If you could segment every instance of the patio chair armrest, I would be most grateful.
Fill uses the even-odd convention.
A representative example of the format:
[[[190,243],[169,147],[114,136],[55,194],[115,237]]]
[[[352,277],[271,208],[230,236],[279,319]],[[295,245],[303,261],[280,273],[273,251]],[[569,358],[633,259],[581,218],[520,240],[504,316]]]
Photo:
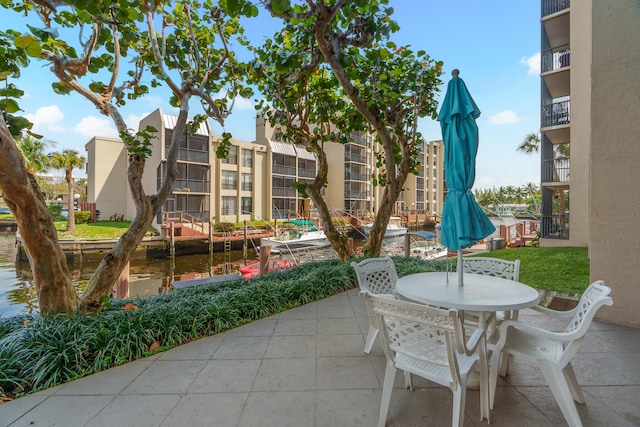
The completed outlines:
[[[507,328],[512,327],[528,334],[559,342],[567,342],[572,340],[574,333],[558,332],[551,331],[517,320],[508,320],[501,323],[500,327],[500,338],[498,344],[500,348],[507,338]]]
[[[458,311],[450,308],[449,313],[452,319],[455,331],[456,345],[458,352],[470,356],[476,352],[480,344],[484,343],[486,331],[480,328],[475,329],[468,341],[466,339],[466,335],[464,327],[464,319],[460,316]]]
[[[552,309],[538,305],[530,308],[541,313],[554,317],[562,319],[568,319],[574,316],[576,308],[569,310],[565,311],[561,311]]]

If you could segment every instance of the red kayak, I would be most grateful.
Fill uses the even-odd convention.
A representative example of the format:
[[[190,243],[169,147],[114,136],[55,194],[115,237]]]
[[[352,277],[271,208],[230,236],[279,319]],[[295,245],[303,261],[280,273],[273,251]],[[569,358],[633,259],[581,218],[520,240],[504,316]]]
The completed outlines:
[[[260,262],[254,262],[238,269],[243,278],[250,279],[260,275]],[[269,260],[268,270],[269,272],[287,269],[297,265],[295,261],[286,260],[282,259],[275,259],[273,260]]]

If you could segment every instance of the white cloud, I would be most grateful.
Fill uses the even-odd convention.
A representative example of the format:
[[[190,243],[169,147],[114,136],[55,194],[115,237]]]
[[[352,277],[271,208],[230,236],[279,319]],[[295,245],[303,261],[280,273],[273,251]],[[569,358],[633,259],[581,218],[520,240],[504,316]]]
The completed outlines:
[[[528,67],[528,76],[538,76],[540,73],[541,54],[539,52],[528,58],[522,58],[520,63]]]
[[[63,124],[64,114],[55,104],[50,106],[42,107],[38,108],[35,114],[26,114],[25,117],[34,124],[33,132],[38,133],[57,132],[61,132],[65,130]]]
[[[236,96],[234,100],[234,109],[243,110],[254,110],[255,108],[255,104],[253,100],[244,98],[239,96]]]
[[[84,116],[74,128],[74,132],[88,138],[91,138],[95,136],[111,137],[116,138],[118,137],[118,133],[110,119],[91,116]]]
[[[490,123],[499,125],[510,124],[518,122],[520,119],[516,113],[512,111],[508,110],[503,111],[494,115],[489,118]]]
[[[136,132],[139,128],[139,124],[142,119],[146,117],[151,113],[148,112],[144,112],[140,114],[134,114],[132,113],[128,115],[125,119],[126,124],[129,129],[134,129]]]

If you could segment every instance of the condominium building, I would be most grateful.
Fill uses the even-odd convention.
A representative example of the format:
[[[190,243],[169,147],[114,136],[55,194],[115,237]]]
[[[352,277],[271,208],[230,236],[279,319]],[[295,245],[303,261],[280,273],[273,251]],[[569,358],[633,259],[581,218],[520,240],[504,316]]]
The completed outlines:
[[[301,217],[309,218],[317,215],[310,199],[302,197],[294,187],[295,182],[310,182],[316,177],[317,163],[315,155],[302,146],[282,142],[282,129],[270,125],[261,117],[256,122],[256,141],[250,142],[232,139],[228,157],[222,160],[215,156],[221,136],[214,135],[205,120],[193,135],[182,135],[177,165],[178,175],[172,192],[154,222],[154,226],[161,226],[163,214],[178,212],[203,221],[226,222],[260,219],[268,220]],[[381,196],[381,187],[373,187],[371,176],[376,169],[371,134],[352,134],[348,144],[329,144],[325,146],[329,168],[330,177],[324,191],[325,200],[336,215],[348,214],[360,216],[375,212]],[[86,144],[87,158],[87,198],[89,202],[95,202],[104,219],[118,213],[130,219],[135,215],[135,208],[127,183],[127,153],[121,140],[96,136]],[[423,146],[422,168],[418,177],[411,175],[396,209],[417,209],[435,213],[441,212],[443,196],[442,153],[438,151],[439,141]],[[164,175],[167,155],[177,117],[163,113],[159,108],[140,121],[140,130],[150,126],[158,131],[152,140],[153,150],[146,162],[143,183],[146,193],[153,194],[159,189]]]
[[[540,246],[585,246],[589,247],[591,282],[602,278],[613,290],[614,306],[600,311],[602,318],[611,322],[640,327],[640,315],[637,309],[640,298],[635,286],[640,258],[640,240],[634,232],[640,210],[640,171],[636,164],[640,159],[640,86],[638,82],[640,66],[640,4],[634,0],[610,0],[603,2],[556,0],[541,0],[541,175],[543,223]],[[563,144],[569,144],[570,150],[557,149]]]

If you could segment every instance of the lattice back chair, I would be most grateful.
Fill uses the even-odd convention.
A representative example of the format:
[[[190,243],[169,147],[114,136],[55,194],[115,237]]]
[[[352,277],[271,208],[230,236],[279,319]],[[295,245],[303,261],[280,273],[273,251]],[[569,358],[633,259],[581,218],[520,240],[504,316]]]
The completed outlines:
[[[472,273],[493,276],[515,281],[519,281],[520,268],[521,260],[509,261],[497,258],[485,257],[463,257],[463,268],[465,273]],[[495,328],[502,320],[517,319],[519,313],[517,309],[513,311],[501,312],[496,314],[495,318],[491,319],[491,329]],[[469,312],[465,313],[467,322],[474,328],[477,323],[477,313]],[[500,375],[505,376],[508,371],[508,357],[505,357],[500,361],[501,369]],[[497,336],[492,336],[492,329],[488,333],[490,338],[489,349],[492,350],[492,344],[497,340]]]
[[[480,397],[481,419],[489,420],[488,381],[488,373],[485,338],[485,332],[481,329],[476,329],[467,343],[462,321],[456,309],[445,310],[384,296],[364,294],[365,303],[377,322],[385,355],[387,360],[378,425],[384,427],[386,421],[397,368],[405,372],[405,385],[411,387],[410,374],[418,375],[439,384],[451,388],[453,395],[452,426],[464,425],[464,415],[468,374],[478,364],[480,369]]]
[[[610,296],[611,290],[603,281],[596,281],[589,286],[582,296],[577,306],[572,310],[564,312],[541,308],[536,309],[568,322],[563,331],[554,332],[517,320],[504,321],[500,326],[500,338],[494,348],[490,373],[490,404],[492,409],[494,404],[498,370],[498,361],[501,353],[514,355],[538,364],[568,424],[573,427],[582,425],[573,400],[584,405],[586,402],[570,362],[578,350],[598,309],[605,305],[611,306],[613,302]]]
[[[350,264],[355,271],[359,287],[362,295],[366,293],[377,295],[392,295],[397,298],[400,297],[395,288],[398,277],[394,262],[390,256],[376,258],[369,258],[357,263],[353,262]],[[367,338],[364,349],[365,353],[370,353],[373,344],[378,334],[378,329],[375,325],[374,319],[369,314],[369,329]]]

